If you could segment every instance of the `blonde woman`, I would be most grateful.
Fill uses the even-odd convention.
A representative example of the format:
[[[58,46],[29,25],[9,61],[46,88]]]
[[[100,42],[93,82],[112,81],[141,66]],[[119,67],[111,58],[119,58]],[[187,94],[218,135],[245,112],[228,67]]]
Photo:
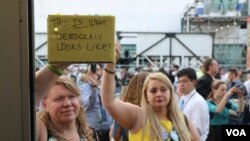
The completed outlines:
[[[43,68],[36,73],[36,95],[37,103],[41,103],[39,102],[42,101],[43,111],[39,112],[37,118],[37,134],[36,136],[38,141],[68,141],[66,140],[75,141],[92,141],[91,132],[88,127],[85,120],[85,115],[83,109],[81,105],[79,95],[80,97],[80,91],[75,82],[70,78],[66,76],[58,76],[62,75],[61,71],[55,66],[49,64]]]
[[[114,89],[115,84],[114,82],[115,64],[107,64],[104,70],[103,77],[101,87],[101,95],[103,104],[107,109],[111,115],[120,125],[129,130],[129,141],[168,141],[172,140],[177,141],[190,141],[192,140],[199,141],[199,137],[198,133],[191,124],[186,125],[183,115],[178,107],[177,99],[174,93],[173,87],[170,81],[166,76],[161,73],[153,73],[148,76],[145,81],[143,86],[142,97],[142,104],[140,108],[140,106],[125,102],[114,98]],[[116,57],[118,60],[120,52],[119,46],[116,49]]]

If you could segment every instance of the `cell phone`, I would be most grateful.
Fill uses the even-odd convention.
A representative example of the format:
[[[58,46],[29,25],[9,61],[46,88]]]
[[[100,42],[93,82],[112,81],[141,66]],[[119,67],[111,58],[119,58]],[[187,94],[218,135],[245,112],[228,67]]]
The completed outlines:
[[[92,73],[96,73],[96,64],[91,64],[90,67],[90,69]]]

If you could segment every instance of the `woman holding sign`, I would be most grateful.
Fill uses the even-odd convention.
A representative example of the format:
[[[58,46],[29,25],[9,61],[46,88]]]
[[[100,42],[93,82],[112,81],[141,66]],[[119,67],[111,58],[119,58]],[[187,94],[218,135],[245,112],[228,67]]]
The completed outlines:
[[[36,136],[37,140],[42,141],[54,141],[58,140],[68,141],[66,140],[75,141],[92,141],[92,135],[86,123],[82,106],[81,106],[79,97],[81,92],[73,80],[66,76],[61,76],[63,73],[59,70],[63,70],[68,65],[52,65],[48,64],[37,72],[36,73],[36,99],[38,105],[42,101],[43,110],[38,113],[37,120]]]
[[[170,140],[179,141],[189,141],[193,140],[198,141],[199,137],[198,133],[192,125],[188,123],[186,125],[183,115],[178,107],[177,100],[173,88],[170,81],[166,76],[161,73],[155,73],[149,74],[144,83],[142,92],[142,105],[141,107],[114,98],[114,94],[115,85],[114,80],[115,68],[115,64],[109,63],[105,67],[102,79],[101,88],[101,96],[103,105],[104,105],[114,119],[116,121],[122,126],[129,130],[129,141],[166,141]],[[118,60],[120,53],[119,46],[116,50],[116,59]]]

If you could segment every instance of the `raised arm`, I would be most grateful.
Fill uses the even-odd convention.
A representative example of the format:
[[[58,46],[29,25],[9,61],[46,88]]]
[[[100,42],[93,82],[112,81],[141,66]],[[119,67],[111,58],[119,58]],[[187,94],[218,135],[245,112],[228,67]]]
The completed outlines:
[[[238,96],[238,107],[237,111],[239,112],[243,112],[244,110],[244,92],[242,90],[238,90],[237,92]]]
[[[67,64],[60,64],[52,65],[48,64],[46,65],[38,71],[36,72],[35,81],[35,90],[36,100],[37,106],[41,100],[45,97],[49,90],[53,85],[62,73],[62,72],[59,71],[64,69],[69,65]]]
[[[133,105],[129,103],[126,103],[120,100],[114,98],[115,82],[115,74],[114,76],[115,68],[115,64],[111,63],[107,64],[106,64],[102,78],[101,85],[101,97],[103,105],[104,105],[114,119],[120,124],[124,127],[128,129],[132,129],[137,125],[135,124],[138,119],[138,115],[141,113],[142,116],[142,112],[140,107]],[[120,48],[118,47],[116,47],[116,57],[118,60],[120,53]]]
[[[233,88],[229,89],[227,93],[226,93],[218,104],[216,108],[216,112],[218,113],[222,112],[225,107],[226,103],[227,103],[228,99],[232,94],[236,92],[236,88],[235,87],[231,87]]]

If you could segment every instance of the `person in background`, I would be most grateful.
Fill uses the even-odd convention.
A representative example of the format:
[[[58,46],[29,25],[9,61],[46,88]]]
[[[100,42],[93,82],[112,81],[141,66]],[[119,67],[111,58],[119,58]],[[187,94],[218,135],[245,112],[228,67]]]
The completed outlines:
[[[82,83],[87,84],[85,83],[89,83],[89,78],[87,74],[83,73],[82,73],[79,79],[80,83],[79,85],[80,87]]]
[[[216,60],[211,58],[209,58],[205,60],[203,64],[205,72],[205,73],[200,79],[199,78],[197,83],[196,86],[196,91],[205,99],[207,99],[207,97],[211,91],[211,85],[213,81],[214,79],[215,81],[215,76],[217,75],[219,70],[219,66]]]
[[[182,68],[177,74],[178,80],[178,84],[179,92],[183,94],[183,95],[180,99],[180,107],[183,112],[196,128],[199,132],[200,138],[201,141],[205,141],[209,132],[209,121],[210,121],[209,117],[209,113],[208,106],[206,102],[202,96],[196,91],[195,86],[197,82],[197,78],[195,70],[191,68]]]
[[[196,73],[197,77],[197,79],[201,78],[204,74],[205,72],[203,64],[201,65],[200,66]]]
[[[220,68],[219,71],[220,77],[221,75],[220,80],[221,80],[225,82],[227,81],[228,76],[226,75],[228,75],[223,68]]]
[[[118,97],[121,95],[121,90],[122,84],[121,86],[121,81],[117,76],[117,74],[115,74],[115,96]]]
[[[242,69],[238,69],[237,71],[238,71],[237,79],[241,81],[241,82],[244,81],[243,78],[243,73]]]
[[[238,70],[234,68],[232,68],[228,70],[227,89],[228,90],[233,87],[240,87],[245,90],[243,91],[246,92],[246,89],[243,82],[238,78]],[[229,98],[231,99],[234,98],[237,98],[237,95],[231,95],[233,96]],[[246,94],[245,92],[244,95]]]
[[[227,90],[232,89],[230,88],[235,87],[241,89],[242,89],[243,94],[244,98],[244,102],[245,101],[248,99],[247,96],[247,91],[245,86],[243,82],[239,79],[238,74],[239,76],[238,70],[236,68],[232,68],[228,70],[228,80],[226,84],[227,84]],[[239,115],[237,113],[237,116],[231,115],[230,116],[229,120],[229,124],[240,124],[244,123],[243,120],[243,118],[246,116],[243,114],[247,114],[247,112],[244,112]],[[237,102],[238,102],[239,99],[237,94],[233,94],[233,96],[232,94],[230,98],[229,96],[229,99],[234,101]]]
[[[80,91],[75,82],[70,78],[66,76],[61,76],[63,73],[63,71],[59,71],[65,69],[67,65],[60,64],[54,65],[48,64],[36,72],[35,91],[37,105],[42,101],[43,110],[37,114],[36,123],[36,140],[40,141],[65,140],[78,141],[82,140],[91,141],[93,140],[91,130],[89,129],[85,120],[85,116],[83,108],[80,102]]]
[[[179,70],[179,66],[175,64],[174,63],[171,71],[170,71],[173,76],[176,77]]]
[[[125,89],[124,93],[123,98],[122,98],[124,102],[128,102],[136,105],[141,106],[141,102],[142,90],[143,84],[145,80],[149,73],[145,72],[140,72],[138,73],[132,77],[129,83]],[[128,141],[128,134],[127,129],[121,126],[115,121],[114,120],[110,133],[111,138],[112,138],[116,141],[120,141],[118,140],[122,139],[122,141]]]
[[[210,118],[210,129],[207,141],[221,141],[222,127],[221,125],[225,125],[228,124],[230,115],[235,115],[239,114],[236,112],[243,112],[243,92],[235,87],[233,87],[227,91],[227,87],[226,83],[220,80],[215,80],[212,84],[212,92],[209,94],[207,102],[209,108]],[[229,98],[234,94],[238,95],[239,99],[238,103],[234,103],[234,102],[229,100]]]
[[[179,70],[179,66],[175,64],[174,63],[171,71],[170,69],[170,76],[171,74],[174,78],[174,82],[173,84],[175,91],[177,87],[178,77],[177,79],[177,74]]]
[[[129,68],[127,67],[121,67],[120,75],[120,79],[121,85],[120,93],[123,93],[125,89],[129,82],[130,78],[131,77],[129,71],[128,73]]]
[[[101,88],[101,94],[102,102],[109,112],[114,119],[116,121],[123,127],[129,129],[129,140],[132,141],[163,141],[171,139],[176,141],[178,140],[185,141],[196,140],[200,140],[197,130],[193,127],[191,123],[186,124],[183,115],[178,107],[178,102],[174,93],[173,87],[169,79],[163,74],[159,72],[150,74],[146,79],[143,86],[142,97],[142,103],[141,107],[130,103],[115,99],[113,94],[115,87],[114,79],[115,69],[115,64],[111,63],[107,63],[105,67],[102,79]],[[116,60],[118,60],[120,55],[120,48],[116,46]]]
[[[165,72],[164,68],[159,68],[159,72],[160,72],[167,76],[170,80],[173,85],[175,81],[175,77],[171,74],[169,74],[166,70]]]
[[[99,78],[100,78],[102,74],[101,70],[100,72],[101,66],[98,64],[91,64],[88,68],[87,76],[88,80],[87,83],[83,83],[80,85],[81,95],[81,101],[83,105],[86,116],[87,122],[95,134],[93,134],[95,139],[99,139],[99,141],[109,141],[109,133],[112,122],[112,118],[106,110],[101,101],[100,90],[99,86],[100,82]]]
[[[128,67],[124,67],[122,68],[121,77],[121,82],[122,86],[127,86],[129,82],[130,76],[130,75],[128,71],[129,68]]]

